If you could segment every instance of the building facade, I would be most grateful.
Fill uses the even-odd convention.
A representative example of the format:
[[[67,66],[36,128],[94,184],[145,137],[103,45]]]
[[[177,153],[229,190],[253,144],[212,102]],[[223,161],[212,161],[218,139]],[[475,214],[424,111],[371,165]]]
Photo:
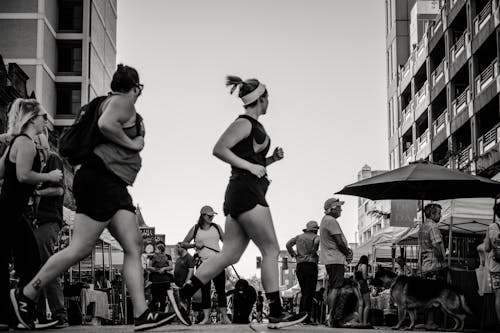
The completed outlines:
[[[29,92],[34,91],[36,97],[48,111],[51,126],[66,126],[71,125],[80,106],[96,96],[104,94],[109,90],[109,86],[116,62],[116,36],[117,0],[1,0],[0,5],[0,30],[2,34],[0,41],[0,52],[3,56],[5,63],[17,63],[30,78],[27,89]]]
[[[358,242],[357,246],[361,246],[367,242],[378,233],[386,228],[390,225],[388,215],[390,212],[391,204],[391,200],[382,200],[374,201],[360,197],[358,199],[358,228],[356,241]],[[373,170],[366,164],[358,174],[358,181],[384,173],[387,170]]]
[[[500,80],[498,74],[498,57],[500,53],[500,18],[498,0],[456,0],[436,1],[386,0],[388,81],[389,161],[391,170],[413,161],[422,159],[471,173],[491,177],[500,170],[500,111],[499,102]],[[422,35],[418,37],[418,31],[410,31],[420,26]],[[423,17],[419,24],[415,23],[415,17]]]

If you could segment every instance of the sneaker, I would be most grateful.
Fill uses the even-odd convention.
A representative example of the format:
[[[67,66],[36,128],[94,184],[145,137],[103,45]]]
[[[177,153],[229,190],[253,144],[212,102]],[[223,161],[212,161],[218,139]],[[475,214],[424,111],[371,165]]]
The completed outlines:
[[[52,321],[47,321],[39,322],[35,322],[35,330],[42,330],[51,328],[55,328],[58,322],[59,321],[56,320]],[[25,327],[25,326],[20,323],[18,323],[17,328],[19,330],[32,330]]]
[[[12,305],[13,305],[14,311],[18,320],[25,328],[30,329],[35,329],[35,325],[33,317],[34,309],[34,302],[22,294],[21,290],[17,289],[11,289],[10,293],[10,297]]]
[[[277,329],[289,326],[295,325],[300,323],[306,319],[308,315],[307,312],[302,312],[298,314],[287,314],[283,313],[280,317],[269,317],[269,322],[267,327],[270,329]]]
[[[181,323],[187,326],[193,325],[190,319],[188,309],[187,302],[184,302],[176,296],[172,289],[168,289],[167,291],[167,295],[171,305],[174,310],[174,311]]]
[[[134,319],[134,331],[141,331],[149,329],[158,327],[166,324],[172,321],[177,315],[173,312],[168,313],[156,312],[152,312],[148,309],[139,317]]]
[[[65,328],[69,327],[69,323],[67,319],[68,318],[59,318],[57,321],[57,325],[56,323],[55,328]]]

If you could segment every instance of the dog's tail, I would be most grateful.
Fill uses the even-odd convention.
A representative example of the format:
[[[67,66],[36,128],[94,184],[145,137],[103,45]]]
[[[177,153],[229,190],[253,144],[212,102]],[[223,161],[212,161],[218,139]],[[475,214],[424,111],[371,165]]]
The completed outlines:
[[[466,302],[464,294],[460,293],[459,296],[460,301],[462,309],[468,314],[474,316],[473,312],[471,310],[468,306]]]

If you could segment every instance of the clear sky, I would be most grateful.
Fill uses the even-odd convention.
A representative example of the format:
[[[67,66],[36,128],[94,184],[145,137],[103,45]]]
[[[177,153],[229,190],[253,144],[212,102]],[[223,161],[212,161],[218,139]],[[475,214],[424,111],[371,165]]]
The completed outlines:
[[[270,102],[267,115],[259,117],[271,138],[272,150],[276,145],[284,148],[285,158],[269,167],[268,174],[272,182],[267,195],[280,245],[284,249],[288,239],[300,233],[309,220],[321,221],[324,201],[345,185],[354,182],[364,163],[376,169],[388,169],[384,1],[380,0],[265,0],[240,1],[230,0],[119,0],[118,4],[117,61],[133,66],[138,70],[145,89],[136,106],[146,120],[146,146],[143,152],[143,168],[131,192],[136,203],[140,205],[147,224],[155,226],[157,233],[166,233],[166,242],[172,244],[183,239],[190,227],[196,223],[201,206],[209,204],[219,213],[214,222],[224,225],[222,210],[223,198],[231,167],[211,155],[213,146],[226,127],[244,110],[239,99],[230,95],[224,84],[225,75],[232,74],[246,78],[257,78],[267,85]],[[357,224],[357,198],[345,196],[344,212],[339,220],[348,240],[353,242]],[[260,253],[252,243],[236,267],[246,277],[256,274],[255,257]]]

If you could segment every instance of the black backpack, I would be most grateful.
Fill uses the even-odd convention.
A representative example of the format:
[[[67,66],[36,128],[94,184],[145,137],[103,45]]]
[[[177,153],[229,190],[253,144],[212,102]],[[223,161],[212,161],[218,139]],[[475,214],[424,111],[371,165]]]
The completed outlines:
[[[99,96],[95,98],[87,104],[81,107],[73,125],[65,129],[61,135],[59,141],[59,151],[61,156],[67,159],[68,162],[72,165],[77,165],[81,164],[89,157],[90,157],[95,147],[105,139],[98,127],[99,110],[101,105],[106,98],[111,95],[110,93],[108,96]]]
[[[218,232],[220,240],[223,241],[223,240],[220,229],[219,228],[216,223],[212,223],[214,222],[210,223],[210,227],[215,227]],[[194,230],[193,239],[194,240],[197,234],[200,227],[199,224],[197,224],[194,226]]]

